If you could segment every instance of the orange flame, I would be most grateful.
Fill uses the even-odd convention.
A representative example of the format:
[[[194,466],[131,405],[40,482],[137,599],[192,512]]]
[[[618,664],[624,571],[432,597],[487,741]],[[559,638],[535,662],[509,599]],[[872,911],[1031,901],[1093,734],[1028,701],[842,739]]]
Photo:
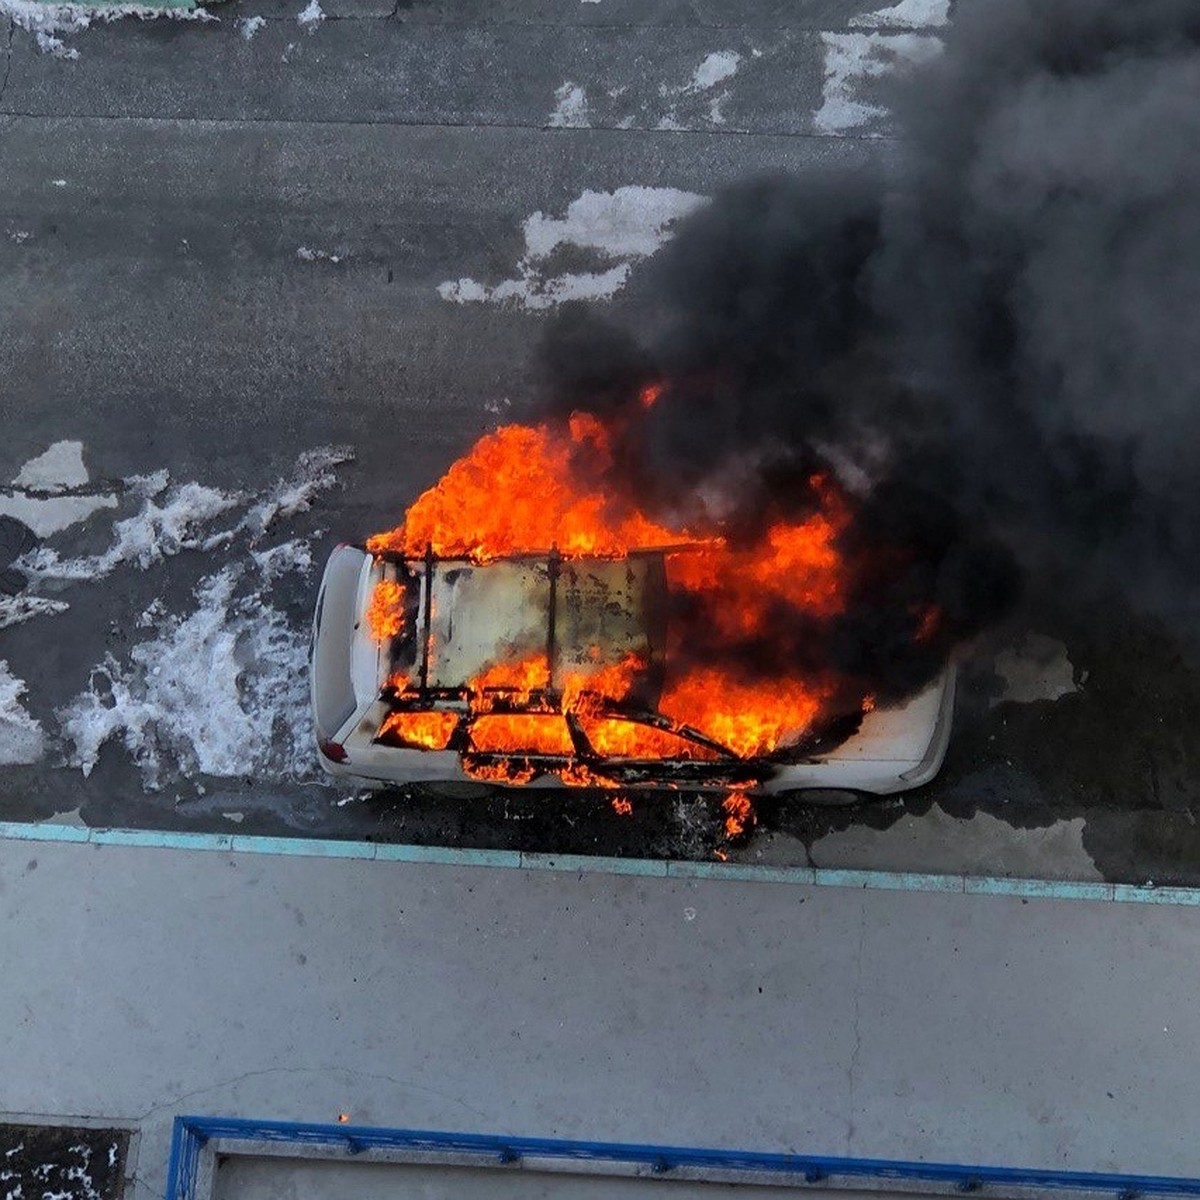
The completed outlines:
[[[445,750],[459,723],[459,715],[453,712],[439,711],[394,711],[386,717],[380,727],[378,737],[383,738],[391,736],[409,745],[431,750]]]
[[[725,814],[723,833],[726,840],[733,841],[743,836],[756,822],[753,806],[743,791],[730,791],[722,802],[722,809]]]
[[[633,812],[633,804],[626,798],[619,796],[613,798],[611,802],[611,806],[614,812],[620,816],[631,816]]]
[[[570,756],[574,754],[574,746],[566,720],[560,713],[523,713],[519,714],[486,714],[476,717],[472,723],[470,733],[472,748],[481,753],[507,752],[516,749],[528,754],[554,756]]]
[[[367,621],[375,640],[381,642],[389,641],[399,635],[405,624],[404,609],[405,588],[401,583],[388,580],[380,580],[375,586],[367,611]]]
[[[817,509],[803,519],[770,522],[754,545],[728,545],[712,532],[665,525],[582,479],[600,480],[612,460],[614,438],[626,416],[607,418],[576,411],[565,425],[506,426],[484,436],[411,506],[402,525],[368,539],[369,550],[420,557],[428,545],[440,556],[465,556],[481,563],[510,553],[545,553],[555,546],[566,556],[594,555],[620,557],[630,551],[702,543],[702,549],[667,555],[668,588],[674,596],[699,602],[709,637],[730,642],[760,636],[779,605],[797,606],[817,619],[835,617],[845,606],[845,575],[836,540],[851,518],[847,502],[831,480],[818,475],[809,481]],[[634,657],[596,671],[569,672],[554,681],[562,695],[550,696],[550,666],[544,654],[515,663],[496,663],[471,683],[472,745],[477,753],[575,755],[564,713],[574,714],[600,754],[613,757],[706,759],[705,749],[670,732],[614,719],[603,702],[626,700],[646,665]],[[809,729],[836,692],[832,681],[813,678],[748,681],[719,666],[688,667],[686,639],[669,626],[666,678],[657,709],[672,725],[692,728],[744,759],[772,753]],[[501,710],[528,706],[538,693],[540,703],[556,712],[526,716]],[[641,390],[637,407],[651,407],[664,389],[658,382]],[[398,601],[377,592],[371,606],[395,615]],[[582,768],[565,781],[578,782],[592,773]]]
[[[580,493],[570,485],[570,461],[572,449],[588,443],[594,449],[604,441],[602,425],[586,414],[578,414],[566,437],[547,426],[505,426],[481,438],[467,455],[453,464],[441,481],[417,499],[400,527],[368,539],[367,548],[373,553],[391,551],[418,557],[429,544],[438,556],[469,556],[481,562],[506,553],[548,550],[554,544],[567,555],[604,554],[618,556],[635,547],[649,547],[678,541],[681,534],[656,524],[637,512],[613,514],[601,493]]]

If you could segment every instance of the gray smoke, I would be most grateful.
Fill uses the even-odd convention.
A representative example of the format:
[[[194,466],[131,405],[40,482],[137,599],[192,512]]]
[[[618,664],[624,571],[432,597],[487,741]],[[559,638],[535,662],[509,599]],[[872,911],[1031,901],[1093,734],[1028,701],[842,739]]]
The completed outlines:
[[[958,615],[955,636],[966,636],[1001,613],[1013,598],[1011,555],[1037,577],[1069,580],[1081,596],[1116,588],[1137,604],[1164,614],[1200,601],[1200,0],[973,0],[956,15],[943,56],[897,86],[894,106],[904,135],[904,166],[895,179],[859,172],[752,181],[729,190],[688,221],[648,269],[649,291],[666,317],[653,338],[637,338],[578,313],[564,315],[547,340],[551,406],[618,408],[648,379],[668,380],[663,398],[628,423],[605,486],[675,514],[709,513],[729,530],[761,528],[763,513],[803,512],[814,500],[804,482],[813,469],[831,469],[860,493],[861,515],[853,535],[864,555],[891,540],[903,548],[904,580],[878,582],[844,656],[879,656],[872,670],[888,678],[888,637],[911,639],[911,627],[883,618],[918,595]],[[896,689],[915,680],[910,647]]]
[[[898,374],[934,397],[943,415],[945,454],[957,467],[953,498],[973,516],[1003,527],[1033,570],[1064,568],[1084,587],[1118,587],[1139,603],[1163,611],[1192,604],[1200,577],[1200,5],[1193,0],[975,0],[959,13],[942,59],[901,88],[896,104],[907,139],[909,169],[885,206],[881,242],[871,264],[876,308],[896,336],[892,349]]]

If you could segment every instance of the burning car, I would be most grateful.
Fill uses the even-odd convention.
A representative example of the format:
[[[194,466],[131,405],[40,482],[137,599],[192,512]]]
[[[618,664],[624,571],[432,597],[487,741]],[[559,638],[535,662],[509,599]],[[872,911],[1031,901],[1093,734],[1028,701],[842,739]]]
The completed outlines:
[[[992,547],[911,478],[862,480],[813,451],[765,451],[726,470],[667,488],[652,456],[655,414],[690,399],[668,380],[624,390],[595,411],[576,410],[487,432],[408,508],[400,525],[333,552],[321,586],[312,643],[312,697],[322,763],[331,773],[379,783],[479,780],[508,785],[720,788],[732,796],[797,790],[889,794],[928,782],[941,766],[951,729],[955,655],[986,623],[1003,591]]]
[[[729,555],[725,546],[703,539],[623,549],[489,553],[436,549],[431,540],[420,555],[384,536],[364,546],[339,545],[328,562],[317,601],[311,648],[312,703],[322,764],[329,773],[373,784],[475,780],[526,786],[679,787],[771,793],[813,788],[887,795],[920,785],[938,772],[948,743],[954,694],[954,670],[946,668],[908,700],[886,707],[856,692],[845,695],[827,681],[781,677],[765,689],[696,662],[688,652],[697,586],[710,584]],[[807,601],[819,608],[824,601],[809,572]]]

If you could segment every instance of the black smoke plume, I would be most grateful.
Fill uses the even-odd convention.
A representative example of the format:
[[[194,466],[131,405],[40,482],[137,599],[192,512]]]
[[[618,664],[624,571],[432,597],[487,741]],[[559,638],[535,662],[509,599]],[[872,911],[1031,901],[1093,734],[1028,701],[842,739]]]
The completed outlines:
[[[622,412],[615,459],[603,482],[610,495],[752,541],[773,516],[802,514],[814,507],[813,473],[830,472],[854,498],[856,518],[840,539],[854,579],[844,616],[815,628],[803,611],[781,612],[768,637],[743,645],[692,643],[698,658],[739,663],[748,675],[834,667],[893,700],[933,677],[955,646],[1002,616],[1016,598],[1018,569],[1070,581],[1080,594],[1118,587],[1131,602],[1162,612],[1195,604],[1200,593],[1200,5],[1190,0],[977,0],[957,17],[940,58],[897,86],[895,104],[903,136],[902,167],[891,177],[864,171],[760,179],[731,188],[687,221],[642,275],[655,317],[653,334],[637,336],[584,312],[565,312],[549,332],[544,358],[550,408]],[[630,406],[639,388],[666,381],[653,408]],[[933,634],[915,624],[933,606],[942,615]]]

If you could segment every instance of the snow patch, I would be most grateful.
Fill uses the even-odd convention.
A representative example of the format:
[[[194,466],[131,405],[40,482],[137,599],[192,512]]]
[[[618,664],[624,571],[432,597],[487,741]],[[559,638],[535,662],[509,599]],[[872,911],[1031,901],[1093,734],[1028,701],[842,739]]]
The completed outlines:
[[[695,69],[689,81],[681,86],[660,85],[659,94],[671,102],[667,112],[656,123],[656,129],[673,131],[686,129],[687,125],[681,121],[677,106],[681,103],[709,92],[735,75],[742,61],[742,54],[733,50],[721,50],[708,53]],[[710,123],[719,125],[725,122],[722,106],[729,97],[729,91],[724,91],[709,98],[707,114]]]
[[[265,582],[269,583],[286,574],[293,573],[308,575],[313,569],[312,549],[307,539],[298,538],[263,550],[252,550],[251,555]]]
[[[136,17],[143,20],[161,18],[207,22],[220,20],[202,8],[192,9],[157,8],[152,5],[112,3],[101,6],[83,6],[66,3],[48,3],[41,0],[0,0],[0,15],[8,17],[17,26],[32,34],[40,51],[65,60],[78,60],[79,51],[66,45],[62,37],[84,31],[96,22],[109,22],[127,17]]]
[[[26,711],[21,699],[27,689],[24,681],[13,675],[6,660],[0,660],[0,764],[8,765],[33,763],[41,759],[45,750],[45,739],[41,724]]]
[[[256,590],[240,587],[246,576],[244,565],[234,564],[202,580],[195,593],[196,608],[184,616],[150,610],[144,616],[157,635],[133,647],[124,663],[111,654],[92,672],[87,689],[57,715],[73,748],[68,761],[90,775],[106,742],[120,740],[141,770],[146,789],[159,789],[165,770],[228,777],[269,774],[296,780],[313,776],[312,738],[306,682],[307,634],[298,630]]]
[[[192,482],[169,488],[155,488],[147,494],[139,513],[114,524],[112,545],[103,554],[62,560],[56,551],[43,547],[31,552],[21,564],[34,579],[84,580],[106,578],[122,563],[131,563],[143,569],[185,550],[206,548],[212,540],[204,533],[203,526],[243,501],[241,496]]]
[[[241,35],[244,40],[248,41],[252,40],[256,33],[266,26],[266,22],[265,18],[259,15],[255,15],[241,19],[238,24]]]
[[[536,258],[546,257],[560,245],[569,244],[595,250],[614,257],[639,257],[651,255],[670,237],[672,224],[708,202],[704,196],[671,188],[625,186],[610,192],[585,191],[569,204],[564,218],[553,218],[540,211],[528,218],[524,226],[527,255]]]
[[[567,80],[555,91],[556,106],[548,118],[548,126],[554,128],[589,128],[587,103],[584,88]]]
[[[296,17],[297,23],[311,35],[319,25],[326,17],[321,8],[319,0],[310,0],[307,5]]]
[[[131,492],[142,497],[142,507],[137,514],[114,523],[112,543],[104,553],[63,560],[53,549],[41,547],[26,556],[19,565],[34,579],[87,580],[104,578],[125,563],[144,569],[184,551],[216,549],[244,534],[252,544],[279,521],[308,509],[316,497],[336,484],[335,467],[354,457],[349,447],[329,447],[301,454],[292,472],[261,493],[228,492],[193,481],[171,486],[166,470],[125,480]],[[210,529],[215,520],[242,504],[247,508],[240,519],[222,529]]]
[[[15,485],[39,488],[49,488],[85,485],[89,480],[89,474],[83,462],[81,441],[62,440],[53,444],[42,454],[26,462],[14,480]]]
[[[853,27],[877,28],[896,27],[915,29],[939,27],[948,24],[950,15],[950,0],[899,0],[899,2],[884,8],[860,14],[850,19],[849,24]]]
[[[296,252],[296,257],[302,261],[308,262],[319,261],[328,261],[334,264],[340,263],[345,255],[333,253],[324,250],[311,248],[306,246],[299,246]]]
[[[742,56],[735,51],[726,50],[709,53],[696,69],[688,88],[692,91],[708,90],[730,78],[737,72]]]
[[[13,487],[40,494],[0,494],[0,513],[14,517],[27,525],[40,537],[45,537],[83,521],[102,508],[116,508],[118,501],[115,495],[105,492],[90,493],[78,491],[70,495],[56,496],[52,493],[85,488],[90,478],[82,459],[83,442],[65,440],[54,443],[42,454],[26,462],[13,481]]]
[[[1073,667],[1069,660],[1066,647],[1061,641],[1041,634],[1027,633],[1019,643],[996,654],[994,665],[996,671],[1005,681],[1004,691],[994,702],[1030,703],[1037,701],[1054,701],[1078,691]]]
[[[822,107],[814,114],[814,125],[819,132],[834,135],[857,129],[887,114],[885,108],[858,98],[858,88],[864,81],[883,77],[899,70],[908,70],[932,61],[943,49],[943,42],[937,37],[913,33],[825,33],[821,35],[825,50],[823,96]]]
[[[1046,827],[1022,828],[980,811],[965,819],[951,816],[936,803],[925,816],[906,814],[884,831],[858,826],[829,834],[813,843],[809,854],[782,836],[774,840],[776,858],[768,852],[762,862],[784,861],[790,849],[821,868],[861,868],[863,864],[886,863],[888,870],[939,874],[1026,877],[1046,879],[1099,880],[1103,877],[1084,845],[1085,818],[1058,821]],[[971,799],[964,785],[962,799]]]
[[[22,594],[17,596],[0,596],[0,629],[23,623],[35,617],[43,615],[56,615],[69,609],[69,603],[44,597]]]
[[[674,223],[708,202],[702,195],[669,188],[626,186],[611,192],[585,191],[569,204],[564,218],[551,217],[539,210],[524,222],[525,254],[517,263],[518,276],[490,286],[469,278],[443,282],[437,289],[443,299],[460,303],[484,302],[509,303],[531,310],[543,309],[571,300],[602,300],[611,298],[624,286],[635,263],[655,252],[672,235]],[[564,246],[573,246],[618,262],[602,270],[548,276],[544,266],[554,252]]]

